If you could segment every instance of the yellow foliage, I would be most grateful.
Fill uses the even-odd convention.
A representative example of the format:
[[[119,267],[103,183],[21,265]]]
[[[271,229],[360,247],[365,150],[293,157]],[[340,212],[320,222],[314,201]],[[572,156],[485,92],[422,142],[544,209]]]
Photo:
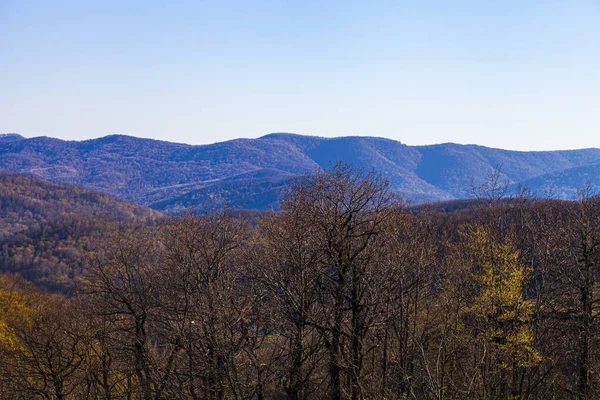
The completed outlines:
[[[531,278],[532,269],[519,262],[519,253],[509,244],[495,243],[481,227],[468,233],[467,242],[470,252],[478,268],[475,274],[478,292],[472,312],[483,321],[483,330],[480,338],[493,345],[502,353],[512,356],[512,361],[518,366],[529,366],[538,363],[541,359],[540,354],[533,348],[534,338],[529,326],[533,311],[523,297],[523,285]],[[507,367],[503,362],[500,367]]]
[[[13,281],[8,277],[4,276],[0,276],[0,344],[10,349],[14,349],[18,345],[16,336],[13,327],[17,324],[25,324],[31,315],[32,311],[29,306],[26,298],[18,289]]]

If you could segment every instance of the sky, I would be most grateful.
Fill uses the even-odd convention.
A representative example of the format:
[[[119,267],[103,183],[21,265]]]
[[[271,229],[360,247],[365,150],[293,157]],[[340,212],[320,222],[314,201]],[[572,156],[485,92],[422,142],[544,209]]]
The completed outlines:
[[[290,132],[328,137],[358,135],[387,137],[412,145],[448,142],[467,143],[517,150],[543,150],[600,147],[600,0],[361,0],[242,0],[145,1],[131,0],[0,0],[0,133],[16,132],[28,137],[45,135],[70,140],[81,140],[115,133],[201,145],[241,137],[254,138],[273,132]]]

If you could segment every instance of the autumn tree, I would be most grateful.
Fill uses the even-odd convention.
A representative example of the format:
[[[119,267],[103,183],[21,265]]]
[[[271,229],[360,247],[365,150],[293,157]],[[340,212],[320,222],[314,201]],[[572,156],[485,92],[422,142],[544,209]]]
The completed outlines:
[[[479,367],[483,392],[486,396],[494,398],[504,398],[508,396],[521,398],[522,392],[517,376],[520,368],[535,366],[541,359],[534,347],[534,339],[530,326],[533,308],[525,296],[527,285],[531,278],[532,270],[521,263],[518,253],[510,243],[499,243],[491,239],[488,233],[480,227],[467,227],[464,236],[466,248],[461,249],[473,271],[475,295],[469,314],[473,317],[472,334],[480,346],[478,352],[481,356]]]

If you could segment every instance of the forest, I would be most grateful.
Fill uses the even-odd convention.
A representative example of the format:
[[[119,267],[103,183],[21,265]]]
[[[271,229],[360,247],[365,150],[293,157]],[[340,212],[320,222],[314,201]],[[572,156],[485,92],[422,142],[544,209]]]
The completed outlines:
[[[86,251],[76,252],[78,269],[65,273],[68,291],[32,284],[14,257],[5,244],[3,271],[0,284],[0,399],[257,399],[353,399],[595,399],[600,397],[599,301],[600,243],[600,200],[589,187],[581,188],[577,202],[535,198],[525,188],[510,196],[498,173],[473,188],[473,199],[461,206],[422,205],[414,208],[395,195],[384,176],[339,163],[328,170],[302,176],[291,185],[277,211],[258,214],[232,213],[225,209],[136,222],[107,224],[86,243]],[[93,223],[84,229],[94,231]]]

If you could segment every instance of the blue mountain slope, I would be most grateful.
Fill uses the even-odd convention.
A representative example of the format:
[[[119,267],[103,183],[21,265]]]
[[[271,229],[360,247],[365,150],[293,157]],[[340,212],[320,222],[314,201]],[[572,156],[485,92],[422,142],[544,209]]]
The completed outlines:
[[[284,133],[274,133],[255,139],[238,139],[209,145],[197,146],[117,135],[78,142],[42,137],[27,139],[17,135],[0,136],[0,171],[32,174],[49,180],[79,185],[103,191],[124,199],[151,206],[162,211],[175,212],[185,208],[214,204],[229,203],[232,207],[256,208],[271,208],[276,206],[291,177],[330,166],[339,160],[382,173],[390,182],[393,190],[415,202],[455,199],[469,197],[471,180],[481,183],[497,166],[509,183],[525,182],[537,191],[552,187],[563,198],[573,198],[584,176],[590,181],[600,183],[600,149],[539,152],[521,152],[450,143],[427,146],[408,146],[397,141],[373,137],[351,137],[325,138]]]
[[[543,197],[550,197],[560,199],[576,199],[580,189],[589,184],[594,194],[600,194],[600,163],[594,163],[588,165],[557,171],[535,177],[525,181],[524,184],[538,196]]]
[[[439,145],[421,146],[417,147],[423,157],[415,172],[424,180],[450,193],[456,198],[463,198],[469,196],[471,179],[475,183],[484,181],[489,174],[496,169],[500,170],[502,179],[514,184],[523,183],[537,176],[585,165],[596,162],[600,159],[600,149],[587,149],[567,151],[525,152],[489,148],[481,146],[448,143]]]

